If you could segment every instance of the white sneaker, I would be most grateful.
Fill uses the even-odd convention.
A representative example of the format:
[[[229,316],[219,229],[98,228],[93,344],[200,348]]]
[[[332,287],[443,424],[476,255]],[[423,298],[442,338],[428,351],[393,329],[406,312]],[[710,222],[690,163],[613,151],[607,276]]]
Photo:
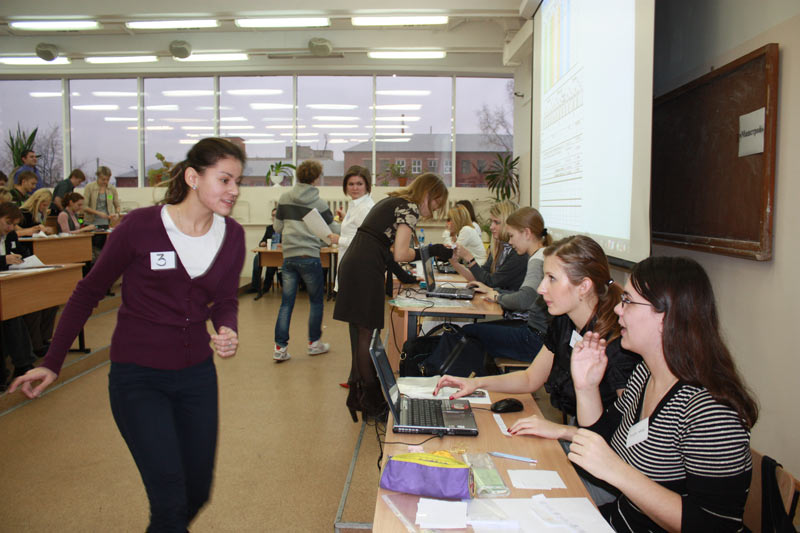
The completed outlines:
[[[291,357],[288,351],[288,346],[284,347],[280,347],[277,343],[274,348],[274,352],[273,359],[277,362],[281,362],[289,360]]]
[[[322,342],[319,340],[313,342],[309,342],[308,347],[308,355],[317,355],[322,354],[328,352],[330,348],[330,344]]]

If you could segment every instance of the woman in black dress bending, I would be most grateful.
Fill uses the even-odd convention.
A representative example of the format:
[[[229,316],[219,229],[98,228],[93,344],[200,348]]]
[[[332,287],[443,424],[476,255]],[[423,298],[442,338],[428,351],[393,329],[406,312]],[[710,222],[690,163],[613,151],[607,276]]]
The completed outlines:
[[[373,207],[358,230],[340,264],[339,271],[339,287],[334,312],[334,319],[349,323],[352,357],[347,404],[353,418],[357,422],[356,411],[362,411],[362,417],[382,415],[386,407],[369,353],[372,330],[384,328],[385,297],[384,284],[387,267],[391,261],[408,262],[419,258],[418,251],[410,247],[412,235],[420,218],[427,218],[446,207],[448,191],[440,177],[430,172],[419,176],[406,188],[391,193]],[[447,261],[453,252],[443,245],[431,245],[431,254]]]

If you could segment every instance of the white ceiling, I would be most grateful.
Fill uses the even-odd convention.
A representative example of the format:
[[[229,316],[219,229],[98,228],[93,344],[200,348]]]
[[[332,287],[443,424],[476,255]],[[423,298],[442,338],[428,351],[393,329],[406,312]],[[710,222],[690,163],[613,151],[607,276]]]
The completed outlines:
[[[64,66],[18,67],[0,66],[0,77],[128,74],[168,75],[219,72],[232,73],[329,72],[348,73],[391,72],[509,74],[513,67],[502,63],[502,49],[524,22],[519,16],[520,0],[404,0],[399,10],[396,2],[356,0],[296,0],[275,4],[274,8],[264,8],[249,0],[229,0],[225,3],[208,0],[81,0],[1,0],[0,5],[0,56],[33,55],[37,43],[50,43],[57,46],[61,55],[69,57],[73,64]],[[350,16],[364,15],[443,14],[450,17],[449,25],[443,26],[388,28],[356,28],[351,25]],[[233,18],[268,16],[327,16],[332,18],[330,28],[275,30],[237,28]],[[179,63],[171,58],[167,47],[172,40],[183,40],[190,43],[194,52],[243,51],[250,53],[250,61],[223,63]],[[10,29],[8,21],[53,19],[90,18],[101,22],[100,30],[77,32],[26,32]],[[220,27],[210,30],[133,31],[125,28],[124,22],[134,20],[159,20],[180,18],[216,18],[222,22]],[[448,51],[445,60],[373,60],[366,57],[366,50],[436,48]],[[135,65],[90,65],[81,59],[87,55],[157,54],[160,62]],[[313,37],[327,38],[333,46],[333,58],[309,58],[308,42]]]

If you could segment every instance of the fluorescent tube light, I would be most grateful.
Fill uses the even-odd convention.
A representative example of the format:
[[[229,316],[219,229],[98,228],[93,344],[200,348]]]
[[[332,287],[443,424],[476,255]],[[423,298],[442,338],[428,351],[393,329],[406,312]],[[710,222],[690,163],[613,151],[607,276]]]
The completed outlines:
[[[214,96],[214,90],[165,90],[161,92],[163,96],[172,97],[186,97],[209,96]]]
[[[221,125],[219,126],[221,130],[243,130],[254,129],[254,126],[250,125],[242,125],[232,124],[230,125]]]
[[[293,104],[271,103],[263,103],[255,102],[249,104],[250,108],[254,110],[270,110],[289,109],[293,109]]]
[[[199,20],[167,20],[145,21],[136,21],[126,22],[125,26],[130,29],[184,29],[207,28],[219,27],[219,22],[214,19],[201,19]]]
[[[71,109],[78,110],[103,111],[114,111],[119,109],[119,106],[115,104],[87,104],[85,105],[73,105]]]
[[[140,56],[92,56],[84,58],[85,62],[93,64],[137,63],[158,62],[158,57],[154,55],[142,55]]]
[[[359,126],[355,124],[313,124],[312,127],[322,129],[337,129],[356,128]]]
[[[215,130],[213,126],[181,126],[181,130],[188,131],[211,131]]]
[[[109,122],[136,122],[138,119],[135,117],[104,117],[104,121]]]
[[[286,142],[282,139],[244,139],[245,144],[283,144]]]
[[[34,91],[29,93],[30,96],[36,98],[60,97],[63,95],[63,92],[38,92]]]
[[[357,109],[359,105],[349,104],[307,104],[306,107],[310,109],[329,110],[346,110]]]
[[[328,116],[322,115],[324,116],[312,116],[313,120],[324,121],[355,121],[360,119],[360,117],[354,116]]]
[[[136,91],[131,92],[117,91],[92,91],[91,94],[96,97],[135,97],[138,95]]]
[[[448,23],[448,16],[371,16],[369,17],[351,17],[351,24],[355,26],[400,26],[423,25],[442,25]]]
[[[258,18],[236,19],[235,24],[240,27],[245,28],[286,28],[309,27],[326,27],[330,26],[330,19],[326,17],[306,17],[304,18],[296,17],[290,18]]]
[[[380,110],[390,110],[401,111],[406,110],[413,111],[420,110],[422,106],[421,104],[387,104],[383,105],[378,105],[374,106],[375,109]]]
[[[51,61],[46,61],[37,57],[30,56],[28,57],[0,57],[0,63],[10,65],[33,65],[37,66],[48,65],[63,65],[70,64],[70,60],[65,57],[58,57]]]
[[[172,58],[175,60],[181,62],[228,61],[245,61],[249,59],[248,53],[200,53],[196,54],[194,53],[186,58]]]
[[[330,139],[328,142],[331,144],[339,144],[347,143],[351,142],[347,139],[337,138],[333,138],[335,139]]]
[[[24,21],[10,22],[9,25],[14,29],[34,31],[65,31],[88,30],[98,29],[100,24],[96,21],[90,20],[68,20],[64,21]]]
[[[375,139],[376,142],[410,142],[411,139],[407,137],[403,138],[397,138],[379,139]]]
[[[367,52],[368,57],[372,59],[441,59],[446,57],[446,51],[434,51],[430,50],[428,51],[373,51]]]

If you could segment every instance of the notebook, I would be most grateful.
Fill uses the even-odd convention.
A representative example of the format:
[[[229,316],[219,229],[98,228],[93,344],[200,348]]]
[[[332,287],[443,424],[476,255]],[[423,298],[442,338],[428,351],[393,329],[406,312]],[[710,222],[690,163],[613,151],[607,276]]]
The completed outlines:
[[[393,433],[441,434],[469,436],[478,436],[478,428],[468,400],[450,400],[446,399],[438,400],[409,398],[401,395],[384,348],[379,337],[379,330],[375,329],[373,335],[369,351],[385,398],[391,410],[394,421]]]
[[[438,297],[456,299],[472,299],[475,293],[474,289],[468,288],[436,287],[436,284],[433,271],[433,258],[430,256],[428,246],[420,246],[420,255],[424,277],[427,285],[427,289],[426,296],[433,297]]]

